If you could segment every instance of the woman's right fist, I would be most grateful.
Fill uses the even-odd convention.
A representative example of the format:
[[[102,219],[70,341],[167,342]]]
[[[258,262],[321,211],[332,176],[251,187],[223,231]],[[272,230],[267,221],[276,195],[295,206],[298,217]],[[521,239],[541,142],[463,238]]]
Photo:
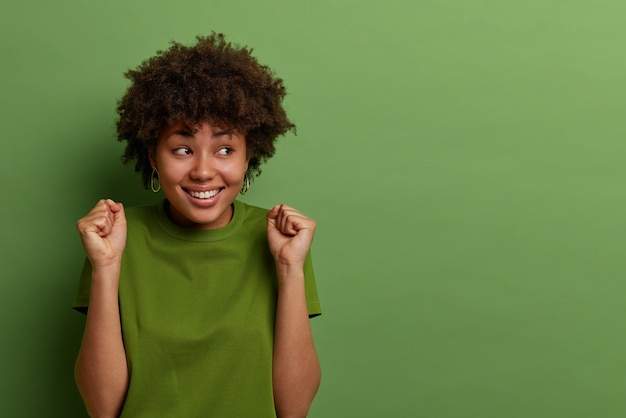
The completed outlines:
[[[123,205],[110,199],[100,200],[92,210],[77,222],[77,228],[80,234],[82,243],[88,258],[89,258],[93,267],[107,266],[113,263],[121,263],[121,259],[126,243],[126,220]]]

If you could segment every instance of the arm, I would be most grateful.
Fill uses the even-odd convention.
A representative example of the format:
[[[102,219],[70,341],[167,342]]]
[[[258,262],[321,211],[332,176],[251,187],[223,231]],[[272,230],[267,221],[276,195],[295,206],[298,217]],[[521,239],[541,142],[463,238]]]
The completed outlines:
[[[89,214],[79,220],[77,224],[85,250],[92,264],[92,276],[90,300],[84,333],[75,368],[75,376],[78,388],[85,403],[89,415],[94,418],[109,418],[118,417],[121,411],[128,386],[128,370],[122,337],[118,298],[118,288],[122,255],[126,240],[126,222],[122,205],[109,200],[101,200]]]
[[[289,207],[282,205],[272,209],[268,214],[268,241],[276,262],[278,282],[278,301],[276,317],[273,362],[273,382],[276,411],[279,418],[305,417],[320,384],[321,374],[319,362],[315,349],[307,311],[303,268],[305,259],[309,251],[315,229],[315,222]]]

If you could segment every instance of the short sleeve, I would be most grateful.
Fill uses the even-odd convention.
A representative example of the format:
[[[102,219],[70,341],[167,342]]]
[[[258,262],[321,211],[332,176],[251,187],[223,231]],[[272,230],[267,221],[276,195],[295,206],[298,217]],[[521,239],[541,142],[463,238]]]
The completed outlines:
[[[310,252],[305,261],[304,269],[305,279],[305,290],[308,314],[310,318],[318,316],[322,314],[321,304],[319,298],[312,261]],[[87,313],[90,298],[91,282],[91,274],[92,270],[90,261],[86,257],[80,275],[78,288],[73,305],[73,309],[85,314]]]
[[[305,290],[308,313],[310,318],[318,316],[322,314],[322,311],[318,293],[312,261],[311,254],[310,251],[305,261],[304,269],[305,281]]]
[[[85,258],[79,281],[78,289],[73,304],[73,308],[79,312],[86,314],[89,303],[90,298],[91,278],[91,270],[92,272],[91,264],[88,258]]]

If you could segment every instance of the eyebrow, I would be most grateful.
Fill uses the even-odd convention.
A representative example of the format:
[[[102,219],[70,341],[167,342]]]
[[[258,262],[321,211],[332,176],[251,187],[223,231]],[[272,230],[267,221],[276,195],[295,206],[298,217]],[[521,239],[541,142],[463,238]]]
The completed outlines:
[[[168,136],[169,137],[176,135],[184,136],[185,137],[194,138],[193,130],[186,127],[184,127],[171,132]],[[220,128],[216,128],[220,130],[213,133],[212,138],[219,138],[225,136],[225,135],[232,139],[233,130],[231,130]]]
[[[230,130],[219,128],[220,130],[216,132],[211,136],[214,137],[221,137],[225,135],[226,135],[230,138],[228,139],[232,139],[233,130]]]
[[[175,135],[179,135],[189,137],[193,136],[192,131],[186,128],[182,128],[174,131],[170,132],[168,136],[170,137]]]

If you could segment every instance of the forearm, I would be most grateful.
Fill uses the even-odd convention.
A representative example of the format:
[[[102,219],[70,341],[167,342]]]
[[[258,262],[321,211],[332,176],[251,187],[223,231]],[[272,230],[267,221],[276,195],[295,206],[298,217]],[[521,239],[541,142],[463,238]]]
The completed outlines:
[[[278,269],[279,280],[278,301],[276,318],[273,365],[273,374],[274,396],[278,418],[305,417],[320,384],[321,374],[319,362],[314,346],[306,303],[304,280],[304,275],[301,268],[294,271],[287,268]]]
[[[128,386],[128,370],[122,337],[118,298],[119,266],[110,268],[94,270],[92,277],[92,284],[90,301],[82,343],[78,356],[75,369],[75,376],[78,388],[82,396],[89,414],[94,418],[101,418],[118,417],[125,398]]]

